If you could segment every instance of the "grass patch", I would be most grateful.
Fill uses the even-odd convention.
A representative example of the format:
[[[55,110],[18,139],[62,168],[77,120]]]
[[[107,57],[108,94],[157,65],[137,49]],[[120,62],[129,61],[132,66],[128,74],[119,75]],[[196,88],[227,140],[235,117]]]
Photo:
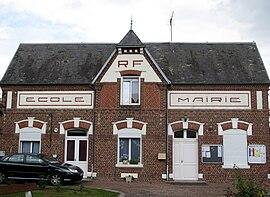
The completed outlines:
[[[108,191],[101,189],[90,188],[77,186],[63,186],[59,187],[47,186],[45,189],[41,190],[32,191],[32,196],[35,197],[87,197],[91,196],[96,197],[105,197],[103,196],[110,197],[116,197],[120,194],[114,192]],[[18,193],[0,196],[3,197],[20,197],[24,196],[25,193],[23,192],[19,192],[21,193]]]

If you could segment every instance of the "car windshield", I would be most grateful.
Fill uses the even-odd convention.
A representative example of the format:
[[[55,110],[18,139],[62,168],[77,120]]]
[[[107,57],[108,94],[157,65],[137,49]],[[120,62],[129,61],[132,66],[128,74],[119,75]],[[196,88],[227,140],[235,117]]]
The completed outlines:
[[[60,164],[62,163],[55,158],[44,155],[40,156],[46,161],[50,163],[56,164]]]

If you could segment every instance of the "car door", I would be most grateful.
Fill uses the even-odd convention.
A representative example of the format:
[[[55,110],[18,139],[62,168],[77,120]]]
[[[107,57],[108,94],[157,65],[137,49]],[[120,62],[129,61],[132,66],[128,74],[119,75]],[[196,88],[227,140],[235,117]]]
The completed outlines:
[[[25,178],[24,158],[24,155],[22,154],[13,154],[15,155],[11,155],[5,163],[6,163],[5,169],[6,171],[7,177],[12,178],[20,179],[21,178]]]
[[[49,167],[48,163],[46,162],[41,158],[36,155],[30,155],[30,154],[25,156],[25,169],[27,169],[27,174],[25,177],[29,179],[33,179],[35,180],[48,178],[46,176],[48,175]]]

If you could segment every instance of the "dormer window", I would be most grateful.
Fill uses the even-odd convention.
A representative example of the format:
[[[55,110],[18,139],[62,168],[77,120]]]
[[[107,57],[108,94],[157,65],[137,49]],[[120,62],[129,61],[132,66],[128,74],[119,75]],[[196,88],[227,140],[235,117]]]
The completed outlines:
[[[122,100],[121,104],[124,105],[138,105],[140,104],[139,99],[140,101],[139,88],[139,77],[135,76],[128,76],[122,78],[122,97],[121,95]]]

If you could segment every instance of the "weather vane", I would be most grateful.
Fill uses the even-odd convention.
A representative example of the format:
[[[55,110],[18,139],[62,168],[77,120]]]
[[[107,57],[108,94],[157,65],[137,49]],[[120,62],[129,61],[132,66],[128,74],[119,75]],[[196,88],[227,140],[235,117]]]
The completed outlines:
[[[131,30],[132,30],[133,22],[132,16],[131,16],[130,29]]]

